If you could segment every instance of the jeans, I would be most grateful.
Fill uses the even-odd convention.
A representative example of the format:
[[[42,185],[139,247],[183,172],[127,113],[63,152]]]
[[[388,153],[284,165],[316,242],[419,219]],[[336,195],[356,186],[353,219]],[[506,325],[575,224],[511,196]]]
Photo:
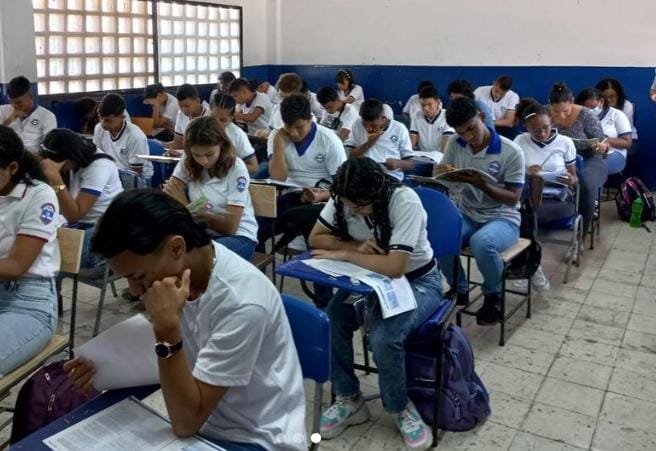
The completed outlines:
[[[38,354],[47,344],[53,335],[57,324],[57,298],[54,279],[44,278],[23,278],[16,281],[0,281],[0,339],[2,343],[0,350],[0,378]]]
[[[580,193],[581,197],[579,203],[579,208],[580,212],[583,217],[583,230],[585,234],[588,231],[593,218],[595,203],[598,197],[599,191],[606,181],[608,174],[608,169],[600,155],[594,155],[584,160],[584,168],[582,177],[580,177]]]
[[[500,254],[519,240],[519,227],[511,222],[502,219],[494,220],[484,223],[476,223],[463,214],[462,229],[462,246],[470,246],[472,254],[483,277],[482,290],[484,294],[497,294],[501,292],[503,264]],[[450,286],[454,287],[453,256],[439,258],[440,266]],[[457,290],[460,294],[468,291],[469,287],[462,264],[458,261],[459,267]]]
[[[608,154],[607,160],[604,160],[608,169],[608,175],[617,174],[622,172],[626,165],[626,159],[622,153],[618,152],[613,152]]]
[[[389,413],[398,413],[406,407],[408,401],[406,383],[404,343],[408,335],[434,313],[442,301],[440,275],[436,268],[411,283],[417,303],[416,309],[383,320],[380,308],[375,294],[367,299],[367,313],[364,326],[368,329],[369,345],[379,372],[379,383],[383,407]],[[327,311],[331,326],[331,382],[335,394],[345,396],[355,395],[360,392],[359,381],[353,370],[354,356],[352,340],[354,332],[360,327],[353,305],[343,302],[349,297],[350,293],[340,289],[328,304]]]
[[[240,256],[247,261],[251,260],[255,251],[256,246],[256,242],[244,236],[231,235],[229,236],[224,236],[216,237],[212,240],[222,245],[229,249]]]

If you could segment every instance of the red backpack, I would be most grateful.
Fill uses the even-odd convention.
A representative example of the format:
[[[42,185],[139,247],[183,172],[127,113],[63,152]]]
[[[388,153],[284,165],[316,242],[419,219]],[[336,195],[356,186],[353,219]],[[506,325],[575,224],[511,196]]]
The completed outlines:
[[[640,178],[636,177],[630,177],[621,184],[619,192],[616,194],[615,199],[618,214],[621,219],[628,222],[630,220],[633,201],[639,197],[643,199],[644,205],[641,221],[652,221],[656,219],[656,209],[653,197],[650,191]]]

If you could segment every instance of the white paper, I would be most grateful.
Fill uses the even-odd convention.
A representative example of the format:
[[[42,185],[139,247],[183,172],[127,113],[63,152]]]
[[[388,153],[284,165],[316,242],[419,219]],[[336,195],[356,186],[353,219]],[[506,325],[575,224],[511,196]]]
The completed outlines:
[[[334,277],[343,276],[347,276],[352,278],[356,278],[360,275],[371,273],[371,271],[357,265],[347,262],[335,260],[313,258],[311,259],[303,260],[303,263],[311,267]]]
[[[195,451],[213,451],[226,450],[199,437],[177,438],[172,431],[170,423],[134,398],[127,398],[48,438],[43,441],[53,451]]]
[[[295,183],[284,181],[277,180],[268,178],[269,179],[252,179],[249,181],[253,184],[262,184],[271,185],[284,188],[287,188],[291,190],[301,190],[302,188],[301,186]]]
[[[159,375],[156,355],[154,349],[155,339],[152,325],[143,315],[138,314],[110,328],[89,341],[76,350],[76,354],[93,362],[96,372],[93,381],[94,387],[99,390],[105,390],[155,384],[159,383]]]
[[[545,171],[541,171],[539,174],[543,179],[545,183],[556,184],[558,185],[567,186],[566,184],[559,181],[558,178],[569,174],[565,171],[551,172]]]
[[[442,152],[436,151],[413,151],[410,158],[420,161],[427,162],[440,163],[444,155]]]

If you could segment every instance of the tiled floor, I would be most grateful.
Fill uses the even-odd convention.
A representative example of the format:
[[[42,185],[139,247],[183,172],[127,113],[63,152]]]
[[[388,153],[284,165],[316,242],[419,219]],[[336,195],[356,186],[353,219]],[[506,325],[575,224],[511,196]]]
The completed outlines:
[[[615,219],[614,205],[604,202],[602,232],[594,251],[586,250],[580,268],[573,268],[568,285],[562,283],[565,267],[561,262],[566,248],[548,244],[544,246],[543,266],[551,281],[551,290],[535,297],[532,318],[526,319],[522,310],[509,322],[506,347],[498,347],[498,327],[479,327],[470,321],[464,326],[475,350],[477,371],[491,394],[492,414],[486,422],[469,432],[444,434],[439,449],[456,450],[631,450],[656,450],[656,273],[656,234],[633,228]],[[321,448],[328,450],[404,450],[392,419],[384,413],[379,400],[369,401],[372,419],[369,423],[348,429],[339,439],[321,442]],[[91,334],[98,291],[84,287],[80,292],[78,344],[88,340]],[[102,328],[107,327],[139,311],[138,305],[110,298],[103,315]],[[376,377],[362,375],[363,389],[367,395],[378,392]],[[288,279],[285,291],[299,294],[298,285]],[[68,318],[65,312],[60,328],[68,331]],[[308,412],[313,391],[307,383]],[[151,402],[162,407],[161,400],[156,397]]]

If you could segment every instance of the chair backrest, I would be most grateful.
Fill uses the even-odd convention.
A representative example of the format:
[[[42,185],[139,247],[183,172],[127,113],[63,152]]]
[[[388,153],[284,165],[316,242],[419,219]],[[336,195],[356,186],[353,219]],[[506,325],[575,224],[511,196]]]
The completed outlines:
[[[458,209],[451,199],[438,191],[433,189],[418,187],[416,191],[420,198],[423,206],[427,213],[427,229],[428,239],[434,252],[435,257],[454,256],[460,255],[461,249],[462,219]]]
[[[163,144],[158,141],[154,139],[148,139],[149,150],[149,154],[155,156],[159,156],[163,155],[167,151],[166,150]]]
[[[78,274],[80,270],[84,237],[84,232],[83,230],[61,227],[57,229],[57,236],[61,259],[61,272],[73,274]]]
[[[249,189],[254,209],[255,216],[267,218],[277,218],[277,191],[275,186],[270,185],[250,184]]]
[[[576,157],[576,168],[577,176],[580,180],[582,178],[584,169],[584,161],[582,156],[577,154]]]
[[[152,117],[131,117],[131,122],[139,127],[143,131],[146,136],[152,136],[154,126],[154,122]]]
[[[281,294],[282,300],[291,328],[294,341],[302,369],[303,377],[321,383],[327,382],[330,375],[330,323],[327,314],[318,308],[288,294]]]
[[[129,190],[141,188],[145,188],[150,187],[143,176],[133,171],[124,169],[119,169],[119,176],[124,190]]]

